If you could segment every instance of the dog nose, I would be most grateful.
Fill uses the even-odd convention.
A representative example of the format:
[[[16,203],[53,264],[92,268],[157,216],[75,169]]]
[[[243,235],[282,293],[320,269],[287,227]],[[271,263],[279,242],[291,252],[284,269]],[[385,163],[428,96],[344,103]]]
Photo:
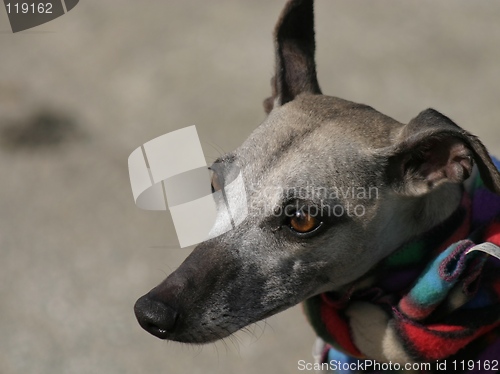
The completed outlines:
[[[175,309],[154,298],[148,293],[137,300],[134,307],[135,314],[140,326],[153,335],[161,339],[167,339],[169,334],[173,332],[178,318],[179,314]]]

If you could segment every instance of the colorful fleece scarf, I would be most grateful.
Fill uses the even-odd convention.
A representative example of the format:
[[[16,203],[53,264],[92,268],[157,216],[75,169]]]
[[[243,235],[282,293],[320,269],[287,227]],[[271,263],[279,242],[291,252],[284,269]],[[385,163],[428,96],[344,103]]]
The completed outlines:
[[[305,314],[319,337],[325,342],[319,362],[328,364],[322,367],[341,373],[366,372],[387,372],[391,369],[409,369],[403,365],[388,367],[374,366],[372,361],[397,363],[416,362],[431,363],[430,371],[442,371],[444,364],[448,370],[467,373],[488,373],[500,371],[500,261],[497,257],[500,244],[500,196],[488,191],[478,174],[464,193],[460,206],[446,221],[418,238],[404,245],[379,264],[366,276],[355,282],[342,294],[330,292],[315,296],[303,302]],[[496,167],[500,167],[499,160],[494,160]]]

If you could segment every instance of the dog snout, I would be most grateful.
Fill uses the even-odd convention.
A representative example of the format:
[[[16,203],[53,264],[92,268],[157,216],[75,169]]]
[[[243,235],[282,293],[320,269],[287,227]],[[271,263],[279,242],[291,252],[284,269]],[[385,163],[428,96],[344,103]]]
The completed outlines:
[[[167,339],[170,334],[174,332],[179,315],[178,311],[174,308],[157,299],[149,293],[148,293],[137,300],[134,309],[135,314],[140,326],[153,335],[161,339]]]

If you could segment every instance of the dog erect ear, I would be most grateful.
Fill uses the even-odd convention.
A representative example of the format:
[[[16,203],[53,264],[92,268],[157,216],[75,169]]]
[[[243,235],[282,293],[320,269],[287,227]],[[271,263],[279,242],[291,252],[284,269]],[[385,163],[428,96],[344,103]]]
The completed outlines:
[[[462,129],[447,117],[432,109],[426,109],[404,127],[401,140],[392,148],[388,164],[388,174],[389,180],[395,187],[398,192],[408,195],[421,195],[444,183],[462,183],[471,175],[474,162],[476,162],[481,176],[486,186],[495,193],[500,194],[500,174],[493,163],[484,145],[473,135]]]
[[[321,93],[317,80],[314,55],[315,51],[313,0],[290,0],[282,12],[274,31],[275,55],[275,75],[271,81],[272,91],[272,96],[264,101],[264,106],[266,113],[270,112],[274,106],[280,106],[290,101],[299,94],[305,92],[316,94]]]

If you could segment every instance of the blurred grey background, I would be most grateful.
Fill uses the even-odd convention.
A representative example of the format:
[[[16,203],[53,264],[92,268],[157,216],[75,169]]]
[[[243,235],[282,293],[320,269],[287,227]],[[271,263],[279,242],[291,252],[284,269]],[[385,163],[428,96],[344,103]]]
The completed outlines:
[[[59,19],[26,32],[11,34],[5,10],[0,15],[0,374],[60,373],[295,373],[298,359],[309,360],[314,336],[298,306],[251,328],[255,334],[241,333],[221,343],[200,347],[163,342],[141,330],[131,310],[136,299],[154,286],[181,263],[190,250],[179,249],[169,214],[138,210],[133,203],[127,168],[127,155],[145,142],[169,131],[196,124],[208,161],[238,146],[263,119],[262,101],[270,92],[269,82],[273,69],[272,28],[285,1],[186,0],[182,1],[109,1],[87,0]],[[320,85],[325,93],[370,105],[404,123],[427,107],[435,107],[480,137],[492,152],[500,156],[500,2],[459,0],[433,1],[429,0],[317,1],[317,56]]]

